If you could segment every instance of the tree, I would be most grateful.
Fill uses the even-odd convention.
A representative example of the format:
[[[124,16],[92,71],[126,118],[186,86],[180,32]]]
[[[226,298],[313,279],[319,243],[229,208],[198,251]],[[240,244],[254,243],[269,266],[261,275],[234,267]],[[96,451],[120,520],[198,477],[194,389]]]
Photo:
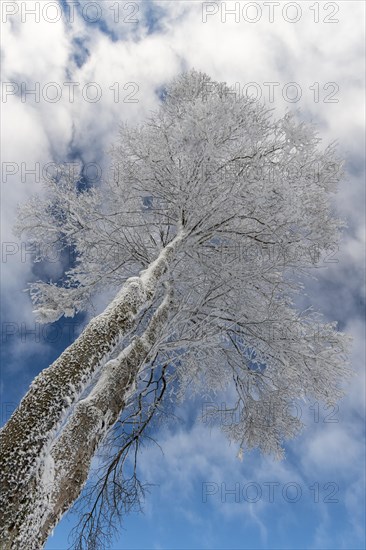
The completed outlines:
[[[88,188],[66,173],[48,184],[45,197],[34,197],[20,209],[17,230],[34,245],[36,262],[45,258],[51,245],[61,251],[73,249],[76,260],[61,280],[32,282],[30,291],[39,321],[52,322],[92,308],[94,297],[107,289],[116,295],[104,312],[93,318],[73,344],[48,368],[41,372],[0,434],[2,448],[1,465],[2,488],[1,499],[2,548],[40,548],[64,512],[76,501],[87,479],[93,456],[107,434],[116,434],[116,446],[95,494],[99,516],[88,515],[80,541],[92,548],[100,534],[101,511],[109,502],[112,515],[132,506],[142,489],[134,474],[127,480],[122,473],[128,453],[160,406],[167,387],[183,396],[187,388],[223,388],[233,383],[237,397],[233,407],[240,410],[240,422],[224,428],[239,447],[239,454],[252,447],[282,457],[282,440],[297,435],[302,423],[291,415],[289,404],[310,396],[331,405],[342,395],[341,384],[348,372],[346,361],[349,338],[336,330],[336,323],[326,323],[311,309],[304,311],[296,307],[296,296],[302,292],[302,277],[320,267],[321,252],[338,240],[343,223],[334,215],[331,197],[343,175],[334,143],[322,150],[314,126],[297,121],[292,113],[276,120],[264,105],[247,97],[236,98],[231,89],[194,70],[176,78],[168,88],[160,107],[144,124],[133,127],[122,124],[118,141],[112,149],[113,176],[99,187]],[[124,429],[133,418],[133,430]]]

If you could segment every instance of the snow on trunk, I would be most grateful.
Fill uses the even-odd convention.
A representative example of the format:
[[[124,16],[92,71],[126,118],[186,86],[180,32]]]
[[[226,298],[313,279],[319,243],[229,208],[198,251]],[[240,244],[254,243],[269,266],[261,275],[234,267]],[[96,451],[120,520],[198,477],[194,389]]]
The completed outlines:
[[[1,490],[0,503],[0,540],[2,549],[19,548],[15,540],[32,509],[37,508],[37,495],[47,460],[40,460],[52,443],[58,428],[70,406],[75,403],[123,334],[132,328],[139,312],[153,297],[158,284],[176,247],[183,238],[183,234],[179,234],[161,252],[158,257],[140,276],[128,279],[121,290],[103,313],[91,320],[77,340],[63,352],[53,364],[38,375],[17,409],[0,433],[1,456],[0,461]]]
[[[59,438],[50,449],[46,462],[53,466],[44,477],[47,484],[38,486],[37,504],[21,526],[16,542],[20,547],[25,546],[30,550],[41,548],[64,512],[68,510],[78,497],[87,479],[92,459],[98,446],[106,434],[119,418],[129,396],[134,391],[137,372],[149,356],[153,347],[157,342],[162,332],[168,316],[171,297],[170,291],[155,313],[143,335],[134,339],[131,344],[122,351],[117,358],[109,361],[103,368],[101,376],[89,396],[77,403],[74,412]]]

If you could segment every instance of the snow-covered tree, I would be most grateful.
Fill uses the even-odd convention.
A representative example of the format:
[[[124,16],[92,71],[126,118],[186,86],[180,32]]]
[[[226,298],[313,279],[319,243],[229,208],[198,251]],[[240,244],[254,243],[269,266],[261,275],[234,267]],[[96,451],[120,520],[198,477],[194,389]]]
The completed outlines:
[[[43,197],[34,197],[20,209],[17,231],[34,245],[37,262],[45,258],[50,247],[73,251],[76,260],[61,280],[31,283],[30,292],[39,321],[50,322],[92,309],[94,298],[107,290],[116,294],[104,312],[93,318],[73,344],[48,368],[38,375],[15,412],[1,432],[1,518],[2,548],[41,548],[55,524],[77,499],[87,479],[94,454],[106,435],[133,417],[133,430],[121,432],[101,483],[97,499],[102,507],[111,472],[119,474],[119,484],[114,486],[114,506],[127,508],[140,489],[135,478],[123,479],[123,466],[129,451],[159,407],[167,386],[182,398],[188,387],[197,391],[220,390],[232,384],[237,396],[232,408],[240,410],[240,422],[224,428],[239,448],[239,455],[252,447],[281,458],[283,441],[296,435],[302,423],[291,415],[291,403],[311,397],[331,405],[340,398],[342,381],[348,373],[346,362],[348,338],[311,309],[303,311],[296,307],[297,295],[303,291],[302,278],[320,267],[322,251],[338,240],[342,223],[333,213],[332,196],[343,173],[334,144],[323,149],[313,125],[298,122],[292,113],[278,119],[263,104],[246,97],[238,98],[231,89],[212,81],[207,75],[192,70],[176,78],[168,87],[159,109],[144,124],[133,127],[123,124],[112,152],[113,176],[99,187],[85,188],[67,174],[49,183]],[[84,532],[89,548],[98,538],[96,523]]]

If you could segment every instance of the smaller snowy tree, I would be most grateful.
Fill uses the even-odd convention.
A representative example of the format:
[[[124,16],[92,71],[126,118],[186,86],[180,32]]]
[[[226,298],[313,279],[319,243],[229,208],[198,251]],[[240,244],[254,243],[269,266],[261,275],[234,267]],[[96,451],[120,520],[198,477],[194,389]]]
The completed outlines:
[[[348,338],[336,330],[336,323],[325,323],[315,311],[295,308],[296,296],[303,291],[302,277],[320,267],[321,250],[338,241],[342,222],[335,216],[330,198],[343,174],[334,144],[322,149],[316,130],[289,113],[276,121],[265,106],[246,97],[237,98],[228,87],[215,83],[207,75],[192,70],[173,80],[158,110],[143,124],[133,127],[122,125],[119,138],[112,151],[114,177],[98,188],[84,189],[68,175],[49,183],[45,198],[35,197],[19,211],[18,231],[36,246],[36,262],[44,259],[50,246],[74,250],[76,261],[61,281],[32,283],[30,290],[39,320],[49,323],[92,308],[95,296],[107,290],[116,294],[104,312],[92,319],[77,340],[47,369],[36,378],[13,416],[1,431],[2,521],[2,548],[40,548],[62,515],[75,502],[85,484],[94,454],[107,433],[114,434],[115,444],[100,482],[90,493],[96,504],[84,523],[82,540],[89,548],[102,546],[99,536],[106,505],[113,516],[131,508],[142,490],[134,474],[128,478],[123,474],[129,450],[137,447],[143,432],[169,392],[183,397],[188,387],[205,393],[232,385],[236,395],[233,409],[240,410],[240,421],[224,428],[241,451],[255,447],[281,458],[283,441],[296,435],[302,424],[291,415],[291,403],[311,397],[331,405],[341,397],[341,384],[348,372],[346,365]]]

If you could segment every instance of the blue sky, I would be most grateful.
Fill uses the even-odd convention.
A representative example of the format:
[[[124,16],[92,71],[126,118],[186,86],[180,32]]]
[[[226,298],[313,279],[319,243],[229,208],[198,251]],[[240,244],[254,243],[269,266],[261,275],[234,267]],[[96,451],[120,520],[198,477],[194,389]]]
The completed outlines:
[[[139,464],[141,479],[155,485],[145,499],[144,514],[130,514],[112,548],[116,549],[296,549],[360,549],[365,547],[364,454],[365,357],[364,230],[364,61],[363,36],[364,6],[362,2],[318,2],[319,14],[310,2],[297,2],[297,8],[281,2],[270,23],[269,8],[259,1],[251,9],[242,1],[236,17],[227,13],[236,3],[181,1],[129,2],[79,2],[72,16],[67,0],[58,3],[60,20],[57,11],[40,12],[39,21],[24,11],[22,2],[13,16],[10,8],[3,16],[3,82],[9,83],[2,98],[2,352],[1,400],[2,422],[6,421],[36,374],[49,365],[80,331],[87,318],[60,320],[55,327],[37,325],[24,287],[37,276],[30,263],[25,245],[12,235],[17,203],[42,190],[40,177],[48,163],[83,162],[91,171],[96,163],[105,174],[109,170],[106,152],[112,143],[120,121],[141,122],[158,104],[161,87],[183,69],[195,67],[214,78],[256,93],[280,114],[300,107],[303,117],[317,123],[325,143],[337,139],[346,163],[348,176],[336,199],[337,208],[349,224],[336,257],[337,262],[324,264],[318,275],[318,281],[307,280],[304,306],[311,302],[330,320],[337,320],[343,330],[354,337],[352,364],[358,373],[336,412],[305,403],[300,413],[308,426],[300,436],[286,445],[286,459],[279,463],[253,452],[240,461],[220,430],[200,422],[203,399],[188,400],[175,410],[181,421],[156,428],[154,434],[164,453],[154,444],[144,449]],[[47,550],[65,550],[75,516],[65,516],[46,545]],[[63,270],[56,260],[46,267],[55,279]],[[107,296],[99,296],[96,307],[100,311],[107,302]],[[23,92],[39,86],[39,98]],[[218,395],[218,406],[227,397]]]

